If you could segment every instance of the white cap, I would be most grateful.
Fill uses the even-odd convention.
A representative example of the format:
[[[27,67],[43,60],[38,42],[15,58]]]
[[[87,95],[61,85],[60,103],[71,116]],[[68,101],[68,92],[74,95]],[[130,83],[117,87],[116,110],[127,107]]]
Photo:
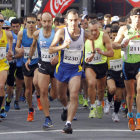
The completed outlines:
[[[119,21],[119,17],[117,16],[113,16],[112,18],[112,22],[118,22]]]
[[[82,16],[82,20],[84,20],[87,15],[86,14]]]
[[[11,17],[10,16],[9,21],[11,24],[11,20],[17,18],[15,17]]]

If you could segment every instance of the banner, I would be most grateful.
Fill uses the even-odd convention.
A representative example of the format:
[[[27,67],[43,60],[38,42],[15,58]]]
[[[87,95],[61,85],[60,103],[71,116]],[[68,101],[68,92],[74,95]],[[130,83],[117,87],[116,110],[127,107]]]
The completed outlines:
[[[47,12],[45,11],[52,13],[52,16],[55,17],[56,13],[61,13],[61,14],[76,0],[37,0],[35,6],[33,10],[33,13],[38,14],[38,13]]]
[[[140,7],[140,0],[128,0],[132,5],[134,7]]]

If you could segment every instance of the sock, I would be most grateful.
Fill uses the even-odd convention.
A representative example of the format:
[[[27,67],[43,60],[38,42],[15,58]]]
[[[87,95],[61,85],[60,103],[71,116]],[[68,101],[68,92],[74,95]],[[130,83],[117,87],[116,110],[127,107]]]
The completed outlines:
[[[35,110],[33,108],[29,108],[29,111],[32,112]]]
[[[97,100],[97,106],[101,106],[102,105],[102,101]]]
[[[111,102],[114,95],[115,94],[111,95],[109,92],[109,90],[107,94],[108,96],[108,101]]]
[[[119,112],[119,107],[120,109],[121,102],[117,102],[115,99],[114,104],[114,112],[117,113]]]
[[[67,126],[67,124],[71,124],[70,120],[69,122],[68,120],[66,123]]]
[[[51,120],[50,117],[50,116],[45,117],[48,118],[50,120]]]
[[[5,96],[0,96],[0,107],[1,107],[4,97]]]
[[[67,110],[68,106],[68,104],[65,108],[63,105],[63,109],[66,110]]]
[[[1,107],[1,113],[4,113],[5,111],[5,107]]]
[[[9,101],[7,97],[6,102],[6,106],[9,106],[11,102],[11,98]]]
[[[140,113],[137,113],[136,117],[137,118],[135,119],[140,118]]]
[[[132,113],[128,112],[128,114],[129,118],[133,118],[133,113],[131,112]]]
[[[92,105],[90,106],[95,108],[97,106],[94,104],[90,104]]]
[[[40,98],[40,95],[37,95],[37,99]]]

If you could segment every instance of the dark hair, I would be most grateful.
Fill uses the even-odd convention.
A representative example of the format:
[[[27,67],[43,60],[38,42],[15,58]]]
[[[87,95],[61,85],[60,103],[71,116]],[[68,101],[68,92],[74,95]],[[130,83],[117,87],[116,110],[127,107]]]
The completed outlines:
[[[66,14],[66,18],[67,18],[69,13],[71,13],[75,15],[76,14],[78,14],[78,18],[79,17],[79,13],[78,10],[74,9],[69,9],[71,10],[68,10]]]
[[[41,18],[42,20],[42,15],[45,13],[47,13],[51,15],[52,18],[52,14],[51,13],[46,11],[47,12],[39,13],[41,14]]]
[[[93,13],[94,14],[90,14],[88,17],[88,20],[89,18],[93,20],[96,19],[97,19],[97,15]]]
[[[105,27],[105,30],[107,28],[111,28],[113,26],[111,24],[107,24]]]
[[[64,17],[61,17],[59,20],[60,23],[64,23]]]
[[[100,23],[96,20],[94,19],[90,21],[89,24],[96,25],[94,24],[98,24]]]
[[[26,14],[26,18],[25,16],[27,22],[27,18],[31,17],[36,18],[37,21],[37,16],[35,14],[31,13],[27,15]]]
[[[111,28],[110,32],[113,33],[117,33],[120,27],[117,25],[113,25]]]
[[[106,18],[110,18],[111,20],[111,15],[109,14],[105,14],[104,17]]]
[[[138,15],[140,15],[140,11],[140,7],[136,7],[134,8],[130,11],[130,15],[137,15],[137,13],[139,13]]]
[[[59,22],[60,18],[58,17],[56,17],[54,21],[55,22]]]
[[[126,20],[126,18],[124,17],[120,19],[119,18],[119,22],[125,22]]]
[[[112,27],[114,23],[117,23],[119,26],[119,22],[117,21],[115,21],[111,23]]]
[[[15,18],[16,19],[12,19],[11,22],[11,27],[12,25],[13,24],[17,24],[18,22],[20,26],[21,24],[21,23],[19,19]]]

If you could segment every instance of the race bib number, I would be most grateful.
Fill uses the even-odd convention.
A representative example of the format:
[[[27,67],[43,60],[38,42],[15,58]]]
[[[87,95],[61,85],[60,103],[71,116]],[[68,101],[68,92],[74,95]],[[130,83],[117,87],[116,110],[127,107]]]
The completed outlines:
[[[87,63],[90,64],[94,64],[102,61],[101,55],[97,53],[96,54],[95,52],[94,57],[91,62]],[[88,52],[87,54],[87,58],[91,56],[91,53]]]
[[[81,56],[81,51],[75,50],[65,50],[64,52],[64,56],[63,61],[64,63],[75,64],[80,64]]]
[[[122,58],[120,59],[111,60],[109,61],[110,65],[110,69],[116,71],[118,71],[122,70],[123,60]]]
[[[0,60],[4,59],[6,56],[6,48],[4,47],[0,47]]]
[[[41,57],[42,61],[46,62],[50,62],[50,59],[55,56],[56,56],[56,53],[52,54],[49,54],[49,50],[47,49],[45,49],[41,48]]]
[[[129,54],[140,54],[140,40],[131,40],[129,43]]]
[[[27,59],[29,57],[30,47],[24,47],[24,58]],[[36,49],[33,56],[32,55],[32,59],[34,59],[38,58],[38,54],[37,47]]]

